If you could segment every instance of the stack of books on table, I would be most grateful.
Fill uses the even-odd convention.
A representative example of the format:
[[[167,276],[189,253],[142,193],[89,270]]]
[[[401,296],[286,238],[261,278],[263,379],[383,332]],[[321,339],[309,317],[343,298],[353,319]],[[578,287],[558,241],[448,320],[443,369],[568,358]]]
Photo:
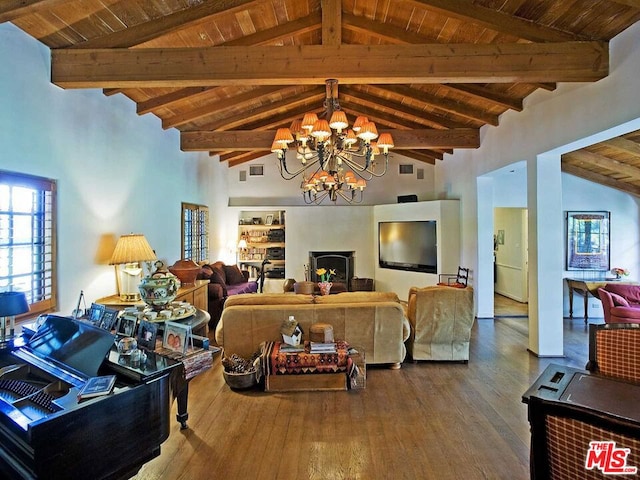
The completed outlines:
[[[323,342],[310,342],[310,353],[337,353],[337,347],[335,342],[321,343]]]

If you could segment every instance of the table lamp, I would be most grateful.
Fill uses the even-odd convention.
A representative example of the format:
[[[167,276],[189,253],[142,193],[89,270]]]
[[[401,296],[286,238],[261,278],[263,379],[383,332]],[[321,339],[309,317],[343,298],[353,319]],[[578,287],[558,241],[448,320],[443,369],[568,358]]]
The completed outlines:
[[[15,316],[25,313],[29,311],[29,306],[24,292],[0,292],[0,348],[5,348],[11,345],[15,336]],[[9,319],[9,331],[7,334],[7,319]]]
[[[114,265],[116,270],[116,276],[118,295],[122,301],[133,302],[141,300],[140,294],[138,290],[138,286],[142,278],[142,268],[139,262],[152,261],[158,259],[143,234],[129,234],[127,235],[122,235],[117,242],[109,264]]]

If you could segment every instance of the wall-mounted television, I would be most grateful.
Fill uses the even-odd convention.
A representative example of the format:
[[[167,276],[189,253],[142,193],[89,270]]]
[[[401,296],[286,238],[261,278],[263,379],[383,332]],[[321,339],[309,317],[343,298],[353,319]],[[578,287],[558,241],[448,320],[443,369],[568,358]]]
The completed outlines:
[[[435,221],[405,221],[379,222],[378,226],[379,234],[379,267],[384,268],[430,273],[437,273],[437,226]]]

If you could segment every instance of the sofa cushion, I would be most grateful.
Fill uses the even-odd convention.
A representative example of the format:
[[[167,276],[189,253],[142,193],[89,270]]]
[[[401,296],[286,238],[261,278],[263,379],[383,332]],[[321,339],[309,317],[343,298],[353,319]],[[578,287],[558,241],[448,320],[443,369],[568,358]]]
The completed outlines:
[[[609,292],[614,293],[625,298],[630,304],[640,304],[640,286],[636,285],[623,284],[613,283],[607,283],[604,289]]]
[[[226,265],[223,267],[226,277],[226,281],[228,285],[235,285],[247,282],[242,272],[237,265]]]
[[[354,303],[388,302],[399,302],[399,298],[395,292],[344,292],[333,295],[319,296],[315,296],[315,304],[331,304]]]
[[[248,294],[239,294],[228,298],[225,307],[241,305],[289,305],[310,304],[314,303],[313,295],[276,293],[274,294],[262,294],[258,295]]]

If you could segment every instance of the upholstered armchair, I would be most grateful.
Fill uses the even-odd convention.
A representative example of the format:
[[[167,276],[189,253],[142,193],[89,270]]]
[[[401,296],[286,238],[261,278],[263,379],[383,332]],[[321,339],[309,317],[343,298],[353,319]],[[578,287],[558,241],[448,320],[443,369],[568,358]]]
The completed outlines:
[[[413,360],[438,360],[461,361],[467,362],[469,358],[469,345],[471,330],[475,318],[474,314],[473,291],[472,287],[460,288],[445,286],[430,286],[422,288],[412,287],[409,292],[407,314],[411,327],[410,337],[407,341],[407,349]]]
[[[602,303],[605,323],[640,323],[640,305],[638,302],[640,295],[640,286],[624,285],[614,285],[608,284],[603,288],[598,288],[598,294]]]

